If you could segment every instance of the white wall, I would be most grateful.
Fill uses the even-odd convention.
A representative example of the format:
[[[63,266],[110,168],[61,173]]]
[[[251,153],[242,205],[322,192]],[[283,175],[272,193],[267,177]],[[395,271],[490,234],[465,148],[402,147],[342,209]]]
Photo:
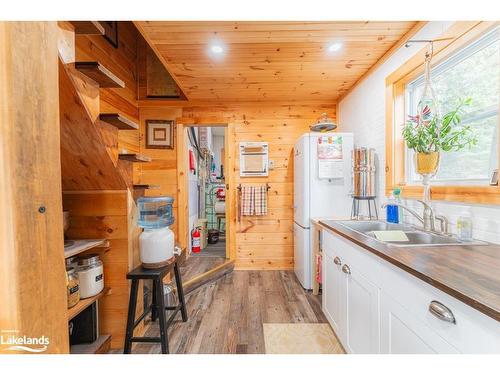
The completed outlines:
[[[214,154],[214,163],[216,167],[216,176],[220,176],[221,158],[221,151],[223,147],[224,149],[224,136],[218,135],[213,135],[212,140],[212,150]]]
[[[385,78],[394,71],[424,46],[415,44],[408,48],[403,47],[394,54],[390,58],[363,81],[346,97],[339,103],[338,112],[339,131],[346,132],[354,132],[355,146],[361,146],[375,148],[378,157],[377,170],[377,193],[379,206],[384,201],[385,181]],[[473,220],[473,234],[475,238],[500,243],[500,206],[464,205],[458,203],[439,201],[432,202],[436,213],[446,215],[451,223],[450,230],[456,232],[456,220],[465,207],[471,207]],[[430,22],[415,35],[413,39],[433,39],[442,34],[453,22]],[[406,202],[421,211],[421,205],[417,202]],[[405,220],[411,221],[409,216],[405,214]]]

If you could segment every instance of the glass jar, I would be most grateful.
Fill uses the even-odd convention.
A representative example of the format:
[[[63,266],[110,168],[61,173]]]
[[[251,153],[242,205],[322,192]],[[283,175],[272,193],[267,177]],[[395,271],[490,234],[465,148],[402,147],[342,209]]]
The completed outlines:
[[[471,212],[469,210],[463,211],[457,220],[457,234],[458,238],[462,241],[472,241],[472,226],[473,224]]]
[[[80,294],[81,298],[88,298],[97,295],[104,289],[103,266],[98,254],[87,254],[78,257],[78,262],[77,271],[80,284]]]
[[[77,274],[75,268],[71,267],[66,267],[67,283],[67,302],[68,308],[75,306],[80,300],[79,279]]]

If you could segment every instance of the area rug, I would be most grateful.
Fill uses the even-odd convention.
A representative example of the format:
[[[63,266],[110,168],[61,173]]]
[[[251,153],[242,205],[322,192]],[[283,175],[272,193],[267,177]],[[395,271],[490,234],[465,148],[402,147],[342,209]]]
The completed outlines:
[[[319,323],[313,323],[309,324],[301,323],[294,323],[290,324],[263,324],[265,347],[266,354],[345,354],[344,350],[338,341],[329,324]]]

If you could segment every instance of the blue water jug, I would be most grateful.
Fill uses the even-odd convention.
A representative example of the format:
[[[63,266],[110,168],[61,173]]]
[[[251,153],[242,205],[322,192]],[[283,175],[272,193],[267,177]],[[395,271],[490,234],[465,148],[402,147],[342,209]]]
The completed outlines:
[[[140,197],[137,202],[139,214],[138,225],[145,229],[155,229],[167,227],[173,224],[174,220],[172,207],[173,207],[174,198],[169,196],[160,196],[156,197]]]

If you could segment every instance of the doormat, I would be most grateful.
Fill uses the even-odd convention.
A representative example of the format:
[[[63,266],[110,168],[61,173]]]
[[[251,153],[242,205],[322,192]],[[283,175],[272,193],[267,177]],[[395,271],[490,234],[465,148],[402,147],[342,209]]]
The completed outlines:
[[[329,324],[321,323],[313,323],[309,324],[301,323],[294,323],[290,324],[263,324],[265,351],[266,354],[346,354],[338,341]]]

